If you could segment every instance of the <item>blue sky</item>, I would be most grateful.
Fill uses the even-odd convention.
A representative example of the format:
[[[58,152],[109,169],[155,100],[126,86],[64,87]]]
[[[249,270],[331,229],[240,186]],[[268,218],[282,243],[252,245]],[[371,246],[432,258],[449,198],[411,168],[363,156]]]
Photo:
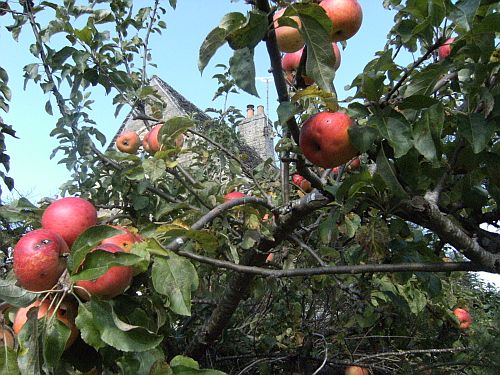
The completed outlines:
[[[57,146],[56,140],[49,137],[49,133],[54,128],[58,113],[51,117],[45,113],[44,106],[48,98],[35,83],[30,82],[25,91],[22,67],[37,60],[28,52],[32,39],[28,27],[22,32],[19,43],[14,42],[4,27],[11,23],[9,17],[1,17],[0,22],[0,44],[5,52],[0,55],[0,65],[7,70],[10,78],[9,85],[13,92],[9,113],[0,113],[6,123],[13,125],[20,139],[7,138],[8,153],[11,157],[11,168],[10,175],[14,178],[17,191],[34,201],[46,196],[56,196],[60,185],[68,179],[69,174],[65,167],[57,164],[59,156],[49,160],[52,149]],[[207,33],[217,25],[225,13],[237,11],[244,13],[251,8],[241,0],[233,2],[229,0],[178,0],[177,10],[168,9],[165,19],[168,28],[161,34],[152,35],[150,43],[153,59],[158,68],[150,68],[148,73],[158,75],[201,109],[210,107],[223,108],[222,100],[211,101],[218,83],[211,77],[220,71],[214,68],[217,63],[227,64],[232,51],[227,45],[219,50],[201,76],[197,67],[198,50]],[[340,99],[346,96],[343,89],[363,68],[366,63],[373,58],[374,52],[383,48],[387,34],[392,24],[392,14],[382,8],[382,1],[370,0],[360,0],[364,13],[364,19],[360,32],[348,41],[347,49],[342,53],[342,63],[335,80]],[[106,97],[99,87],[94,94],[95,103],[91,115],[102,132],[111,140],[128,110],[123,109],[119,117],[115,118],[111,95]],[[260,99],[243,93],[230,96],[228,103],[244,111],[247,104],[266,105],[266,84],[258,79],[257,84]],[[264,44],[256,48],[256,65],[257,77],[269,77],[269,61]],[[270,119],[275,120],[277,103],[273,83],[269,82]],[[142,7],[147,3],[142,1],[137,1]]]

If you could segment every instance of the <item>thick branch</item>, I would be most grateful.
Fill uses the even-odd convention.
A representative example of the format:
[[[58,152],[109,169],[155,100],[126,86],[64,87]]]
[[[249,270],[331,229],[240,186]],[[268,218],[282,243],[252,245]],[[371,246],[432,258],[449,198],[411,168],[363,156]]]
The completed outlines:
[[[450,244],[485,271],[495,273],[500,273],[500,255],[491,253],[485,250],[475,239],[470,237],[461,227],[448,216],[441,212],[438,206],[419,196],[402,202],[398,215],[406,219],[431,230],[444,241]]]
[[[187,355],[198,359],[202,357],[206,349],[218,339],[234,313],[240,302],[249,292],[254,275],[246,273],[239,273],[231,277],[218,305],[202,329],[193,338],[187,349]],[[315,210],[324,206],[329,203],[329,199],[318,193],[313,193],[307,195],[303,198],[294,206],[293,206],[288,214],[283,215],[283,220],[278,224],[273,233],[273,240],[262,238],[257,249],[250,249],[244,255],[241,261],[240,265],[261,266],[265,263],[268,251],[280,244],[296,227],[303,218]]]

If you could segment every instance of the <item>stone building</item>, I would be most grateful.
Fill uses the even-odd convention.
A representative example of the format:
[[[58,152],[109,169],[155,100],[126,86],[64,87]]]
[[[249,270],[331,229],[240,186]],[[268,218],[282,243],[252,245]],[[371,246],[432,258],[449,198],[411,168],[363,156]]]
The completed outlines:
[[[257,113],[254,113],[254,105],[247,105],[247,117],[240,122],[239,127],[239,133],[241,137],[241,152],[248,155],[245,159],[250,166],[253,167],[261,162],[270,158],[274,161],[273,129],[270,121],[264,111],[264,106],[257,106]],[[164,108],[162,120],[167,120],[174,117],[181,116],[190,116],[202,121],[210,121],[210,117],[159,77],[153,76],[150,82],[150,86],[154,88],[163,104]],[[109,147],[110,149],[114,148],[116,137],[121,133],[128,130],[135,131],[142,137],[147,131],[147,126],[153,125],[151,121],[140,119],[136,119],[136,113],[132,110],[126,117],[116,134]],[[182,155],[180,161],[182,164],[182,159],[189,160],[189,155]],[[151,109],[147,107],[144,110],[147,115],[151,115]],[[196,137],[190,136],[189,142],[196,142]]]

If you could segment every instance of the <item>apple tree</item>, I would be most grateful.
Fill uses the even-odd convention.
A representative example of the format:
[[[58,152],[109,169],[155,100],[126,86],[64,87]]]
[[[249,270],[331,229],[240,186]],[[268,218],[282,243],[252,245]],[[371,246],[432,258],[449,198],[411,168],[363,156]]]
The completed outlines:
[[[279,167],[271,160],[252,162],[234,127],[242,116],[232,106],[207,111],[211,116],[197,114],[164,120],[165,105],[149,83],[155,54],[149,47],[149,40],[167,35],[164,13],[175,12],[177,2],[119,0],[39,2],[24,0],[0,2],[0,15],[11,22],[3,32],[17,39],[21,32],[31,34],[33,62],[23,68],[26,85],[38,85],[47,95],[45,110],[55,118],[50,134],[60,142],[52,154],[72,172],[71,180],[61,186],[61,196],[80,196],[99,210],[97,225],[88,226],[62,255],[66,266],[54,287],[40,291],[21,284],[12,271],[12,252],[22,235],[45,226],[42,216],[51,202],[30,202],[24,198],[0,206],[3,271],[0,290],[3,332],[16,340],[4,339],[0,367],[7,374],[246,374],[399,374],[432,373],[497,374],[499,366],[499,293],[479,282],[473,271],[500,273],[500,236],[498,232],[500,99],[498,38],[500,21],[496,0],[384,0],[382,4],[396,15],[386,42],[373,57],[351,50],[345,38],[360,21],[357,0],[248,1],[248,12],[221,14],[221,22],[200,42],[199,71],[214,63],[218,48],[232,48],[233,57],[219,65],[217,98],[242,90],[255,95],[254,49],[266,48],[279,102],[277,120]],[[101,89],[113,96],[115,114],[126,107],[149,131],[155,124],[163,124],[156,139],[161,145],[157,153],[102,151],[108,143],[92,113],[93,95]],[[301,141],[311,136],[302,131],[303,124],[322,112],[341,113],[349,125],[324,133],[357,155],[319,155],[329,160],[343,160],[341,165],[316,165]],[[352,97],[338,99],[335,88],[335,55],[331,41],[338,41],[343,54],[354,53],[367,61],[365,69],[351,80]],[[103,295],[81,293],[91,284],[120,266],[130,273],[124,293]],[[282,70],[280,45],[291,35],[303,42],[302,54],[292,76]],[[13,188],[5,145],[17,126],[0,122],[1,177],[9,189]],[[0,109],[8,113],[11,94],[7,72],[0,65]],[[126,251],[109,251],[100,243],[128,233],[134,238]],[[300,188],[292,183],[295,174],[310,182],[311,189]],[[325,148],[317,142],[318,152],[343,152],[343,148]],[[465,318],[452,313],[457,307],[467,311]],[[338,15],[357,14],[356,19],[339,20]],[[65,223],[76,224],[81,218],[73,214]],[[174,141],[182,133],[187,141],[181,146]],[[280,19],[272,16],[283,8]]]

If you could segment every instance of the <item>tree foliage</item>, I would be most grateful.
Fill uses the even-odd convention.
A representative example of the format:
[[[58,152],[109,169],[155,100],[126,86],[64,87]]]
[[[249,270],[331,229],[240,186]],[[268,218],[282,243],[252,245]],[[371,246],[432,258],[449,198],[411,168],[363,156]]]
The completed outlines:
[[[64,351],[69,329],[54,318],[37,319],[33,310],[18,337],[16,351],[5,347],[5,356],[0,356],[0,372],[29,374],[86,372],[136,374],[215,374],[230,373],[282,374],[342,373],[347,365],[363,366],[375,374],[447,373],[496,374],[499,367],[499,293],[481,284],[470,271],[500,272],[499,235],[484,225],[498,229],[500,100],[498,42],[500,20],[497,2],[488,0],[384,0],[383,5],[396,13],[386,44],[352,81],[353,96],[341,103],[337,102],[330,35],[331,22],[315,0],[290,4],[280,25],[298,27],[288,16],[299,16],[308,55],[300,68],[317,83],[309,87],[287,87],[272,26],[272,14],[284,1],[255,0],[246,13],[227,13],[201,43],[198,65],[202,72],[226,43],[235,51],[229,61],[218,66],[225,71],[215,76],[220,85],[215,98],[242,90],[255,95],[254,49],[260,44],[267,47],[279,101],[277,131],[282,135],[276,147],[282,157],[280,174],[270,159],[252,168],[234,126],[242,116],[232,107],[208,110],[212,115],[168,119],[161,134],[163,149],[152,156],[99,151],[107,142],[92,114],[93,94],[99,87],[112,94],[115,114],[126,107],[149,128],[164,117],[165,105],[149,83],[154,54],[148,47],[150,36],[165,32],[164,13],[175,9],[176,2],[118,0],[43,2],[23,0],[0,9],[12,20],[6,31],[16,40],[21,32],[31,34],[33,62],[24,67],[25,85],[37,84],[47,95],[45,110],[55,118],[50,135],[60,142],[52,154],[72,172],[71,180],[62,186],[61,195],[81,195],[102,209],[99,222],[134,226],[146,240],[134,246],[130,255],[89,251],[111,232],[100,225],[85,232],[71,248],[67,278],[48,293],[31,293],[19,287],[10,270],[12,247],[24,232],[38,227],[46,201],[35,205],[24,198],[0,207],[5,276],[0,282],[0,298],[4,301],[2,325],[9,325],[16,308],[28,305],[38,295],[58,302],[75,297],[71,285],[80,278],[98,276],[114,265],[134,266],[134,281],[126,293],[111,300],[80,300],[76,322],[81,335],[74,345]],[[305,161],[298,146],[299,127],[309,116],[323,110],[344,110],[356,120],[349,134],[363,161],[357,171],[344,165],[335,173],[321,170]],[[0,123],[0,175],[8,188],[13,189],[4,134],[15,136],[16,125]],[[7,73],[0,65],[0,109],[8,113],[11,96]],[[470,309],[474,322],[472,329],[462,332],[452,311],[456,306]],[[290,174],[298,172],[316,188],[308,195],[290,184]],[[438,61],[437,50],[452,35],[455,39],[450,57]],[[247,191],[247,197],[225,202],[222,196],[235,189]],[[180,132],[190,136],[182,151],[172,144]],[[416,58],[407,66],[408,52]]]

